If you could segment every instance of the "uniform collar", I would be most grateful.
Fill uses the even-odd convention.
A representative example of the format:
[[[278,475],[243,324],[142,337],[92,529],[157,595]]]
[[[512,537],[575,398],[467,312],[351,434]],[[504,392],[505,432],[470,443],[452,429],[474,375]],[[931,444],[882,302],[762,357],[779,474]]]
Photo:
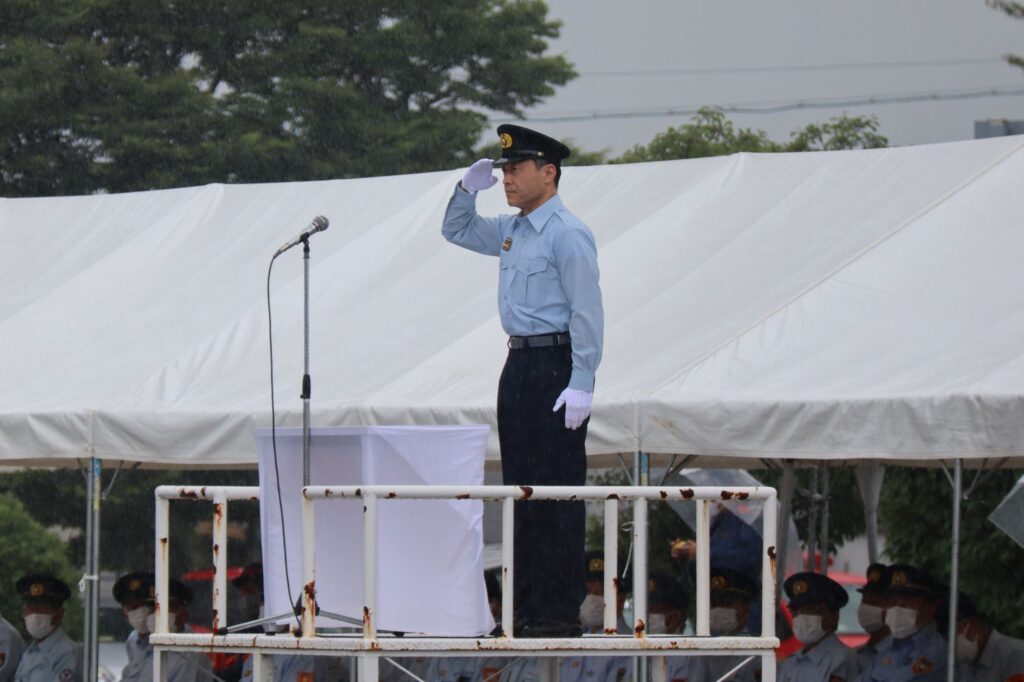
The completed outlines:
[[[62,626],[57,626],[46,638],[41,641],[33,641],[31,646],[41,651],[46,654],[61,646],[66,638]]]
[[[562,209],[563,205],[557,193],[529,214],[525,216],[519,216],[525,218],[537,232],[541,231],[552,215]]]
[[[825,635],[822,639],[818,641],[810,651],[800,650],[799,655],[816,662],[827,657],[830,642],[829,639],[835,639],[837,635],[833,632]]]
[[[994,664],[995,652],[999,645],[999,641],[1003,636],[994,628],[991,629],[985,648],[981,653],[977,660],[978,667],[992,668]]]

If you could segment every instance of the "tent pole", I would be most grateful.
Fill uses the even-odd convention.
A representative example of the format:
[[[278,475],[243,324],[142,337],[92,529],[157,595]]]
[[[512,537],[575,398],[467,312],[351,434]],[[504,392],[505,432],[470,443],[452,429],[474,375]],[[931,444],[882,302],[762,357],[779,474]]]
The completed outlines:
[[[807,552],[807,557],[805,565],[805,571],[816,572],[818,571],[817,553],[818,549],[817,535],[818,527],[818,511],[819,495],[818,491],[819,473],[820,464],[812,468],[809,495],[809,506]]]
[[[648,453],[637,451],[634,455],[634,481],[637,486],[646,486],[650,484],[650,461]],[[647,585],[647,566],[646,551],[643,563],[637,561],[638,552],[634,552],[633,557],[634,585]],[[636,656],[634,660],[634,680],[648,680],[648,659],[643,656]],[[646,623],[648,619],[646,612],[641,614],[636,612],[637,597],[634,593],[634,625],[641,617]],[[646,594],[641,602],[646,605]],[[643,575],[639,574],[642,569],[645,573]],[[636,519],[636,514],[634,510],[634,523]]]
[[[82,584],[85,592],[84,643],[83,659],[84,669],[83,679],[87,682],[98,682],[98,639],[99,583],[99,552],[102,460],[93,456],[90,460],[87,476],[86,505],[86,527],[85,568]]]
[[[828,572],[829,542],[830,506],[830,470],[828,462],[823,462],[822,496],[821,541],[821,574],[827,576]]]
[[[855,471],[857,481],[864,507],[869,563],[877,563],[880,554],[878,543],[878,506],[885,469],[883,465],[876,461],[858,464]]]
[[[958,458],[955,462],[953,483],[954,495],[953,504],[951,566],[947,643],[947,682],[953,682],[955,678],[955,649],[957,620],[959,565],[959,553],[962,489],[963,460]]]
[[[795,468],[791,459],[783,462],[783,471],[780,483],[779,496],[780,511],[778,519],[778,526],[777,537],[778,549],[776,561],[776,599],[777,601],[786,575],[786,566],[789,538],[789,527],[793,494],[795,487]]]

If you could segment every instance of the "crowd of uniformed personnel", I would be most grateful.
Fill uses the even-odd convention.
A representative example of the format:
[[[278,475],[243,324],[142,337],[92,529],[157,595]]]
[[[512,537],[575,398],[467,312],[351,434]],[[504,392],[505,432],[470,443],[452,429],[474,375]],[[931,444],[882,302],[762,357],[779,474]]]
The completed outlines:
[[[784,580],[783,589],[791,620],[787,623],[799,647],[778,663],[778,682],[852,682],[929,681],[946,680],[948,590],[934,581],[925,570],[905,564],[872,564],[868,569],[856,613],[868,640],[853,650],[838,638],[839,611],[849,602],[845,588],[827,576],[812,572],[795,573]],[[50,575],[29,574],[16,581],[29,640],[25,643],[12,625],[0,617],[0,682],[70,682],[82,679],[82,650],[63,630],[64,605],[71,595],[66,583]],[[966,682],[1024,682],[1024,642],[998,632],[969,596],[960,594],[956,634],[956,680]],[[128,663],[121,673],[123,681],[153,680],[153,649],[148,640],[155,624],[154,574],[137,571],[120,577],[112,591],[132,629],[126,643]],[[528,682],[540,678],[538,658],[435,657],[397,659],[399,665],[427,682]],[[747,573],[712,564],[710,582],[710,623],[712,636],[742,636],[751,634],[750,613],[761,597],[758,582]],[[655,571],[649,578],[647,634],[687,634],[688,595],[680,576]],[[665,682],[701,682],[721,679],[732,670],[731,681],[750,682],[760,679],[760,659],[743,656],[668,656]],[[633,664],[629,656],[572,656],[559,658],[559,679],[564,682],[633,681]],[[289,682],[349,679],[341,659],[275,655],[275,679]],[[579,609],[583,633],[604,633],[604,565],[602,552],[586,553],[586,596]],[[166,657],[167,679],[173,682],[208,682],[215,679],[209,658],[202,653],[169,652]],[[172,578],[169,591],[169,628],[175,632],[188,632],[188,608],[193,596],[190,587]],[[254,563],[233,581],[241,593],[262,597],[260,566]],[[630,580],[624,575],[617,596],[617,633],[632,634],[622,615]],[[486,585],[493,615],[499,621],[501,598],[498,582],[489,575]],[[383,682],[411,679],[403,669],[386,662],[380,667]],[[252,678],[251,661],[246,661],[237,675],[244,682]]]

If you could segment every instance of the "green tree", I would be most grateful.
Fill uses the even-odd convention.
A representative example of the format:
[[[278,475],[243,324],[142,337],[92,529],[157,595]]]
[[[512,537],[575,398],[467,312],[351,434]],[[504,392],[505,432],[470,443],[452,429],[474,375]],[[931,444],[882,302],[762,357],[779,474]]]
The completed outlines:
[[[770,152],[779,151],[779,146],[770,140],[762,130],[738,129],[721,111],[705,107],[692,117],[691,122],[659,133],[648,145],[637,145],[618,158],[615,162],[630,163],[664,160],[696,158],[725,155],[741,152]]]
[[[188,485],[257,485],[257,471],[159,471],[137,470],[123,471],[113,480],[114,472],[106,469],[104,476],[106,494],[101,507],[100,555],[102,568],[119,574],[135,570],[153,570],[154,552],[154,487],[165,484]],[[66,559],[76,566],[82,564],[85,556],[85,482],[80,471],[72,469],[55,470],[27,469],[0,476],[0,492],[18,498],[30,517],[47,527],[59,527],[74,531],[70,540],[63,546]],[[212,565],[210,528],[213,512],[211,503],[183,501],[171,503],[171,575],[179,575],[185,571],[208,568]],[[243,565],[259,558],[259,512],[256,503],[236,502],[228,506],[229,535],[228,560],[231,565]]]
[[[650,143],[633,147],[613,162],[626,163],[721,156],[742,152],[763,153],[832,150],[887,147],[888,139],[878,132],[878,120],[872,116],[837,116],[822,124],[811,124],[793,132],[788,143],[773,142],[764,131],[737,127],[720,110],[704,107],[688,123],[659,133]]]
[[[997,629],[1016,637],[1024,636],[1024,573],[1020,569],[1024,556],[1024,550],[987,519],[989,515],[1007,494],[1021,474],[1020,470],[990,472],[961,505],[959,588],[974,598],[982,612],[992,619]],[[947,585],[950,578],[952,519],[952,489],[943,470],[893,467],[887,470],[881,497],[880,517],[885,533],[887,558],[894,563],[907,563],[924,568]],[[969,471],[964,474],[965,489],[969,489],[973,476]]]
[[[988,5],[1003,12],[1009,16],[1016,19],[1024,19],[1024,4],[1010,0],[986,0]],[[1017,67],[1024,68],[1024,57],[1012,54],[1008,54],[1004,56],[1008,63]]]
[[[213,4],[196,0],[49,0],[42,2],[13,0],[0,9],[0,194],[24,196],[137,190],[205,182],[260,182],[362,176],[453,168],[472,160],[472,150],[487,121],[483,109],[521,115],[522,108],[539,102],[575,75],[565,57],[546,55],[549,40],[559,35],[560,23],[548,19],[544,0],[468,0],[458,3],[436,3],[425,0],[328,2],[234,0]]]
[[[0,614],[19,629],[23,636],[27,636],[21,612],[22,606],[20,598],[15,589],[15,584],[20,577],[29,573],[47,573],[63,580],[71,589],[72,594],[65,606],[64,626],[69,635],[75,639],[81,638],[83,613],[77,587],[80,575],[66,557],[64,543],[31,516],[17,499],[10,495],[0,494],[0,535],[4,539],[0,546],[0,575],[4,576],[3,584],[0,588]]]
[[[878,133],[878,120],[873,116],[842,116],[831,119],[823,124],[810,124],[791,134],[791,140],[782,147],[784,151],[798,152],[805,151],[828,151],[858,149],[885,148],[889,145],[886,137]]]

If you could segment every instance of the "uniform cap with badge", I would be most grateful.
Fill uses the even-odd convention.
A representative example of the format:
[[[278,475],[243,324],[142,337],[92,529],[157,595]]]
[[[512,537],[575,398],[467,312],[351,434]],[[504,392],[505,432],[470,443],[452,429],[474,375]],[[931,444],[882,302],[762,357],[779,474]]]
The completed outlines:
[[[788,604],[791,611],[807,606],[823,604],[831,611],[838,611],[848,602],[849,598],[845,590],[840,584],[824,575],[812,572],[800,572],[789,576],[784,583],[784,590],[788,598]]]
[[[938,597],[935,583],[927,572],[914,566],[905,564],[893,564],[889,569],[889,582],[884,592],[886,596],[891,597],[909,596],[914,597],[923,597],[934,600]]]
[[[501,157],[493,161],[493,165],[499,167],[507,164],[529,159],[544,161],[560,166],[562,161],[571,155],[571,150],[564,144],[548,136],[533,130],[512,124],[503,124],[497,128],[501,150]]]
[[[139,571],[127,574],[118,579],[114,585],[112,591],[114,598],[123,605],[137,602],[150,603],[155,602],[156,596],[155,577],[152,572],[143,572]],[[193,598],[193,591],[185,584],[172,578],[169,582],[169,598],[183,605],[189,605]]]
[[[16,589],[25,605],[39,605],[54,608],[61,608],[66,600],[70,597],[70,590],[64,582],[57,578],[47,574],[28,574],[19,579],[16,584]]]
[[[724,568],[713,568],[710,577],[710,588],[712,595],[718,598],[746,602],[753,598],[757,593],[757,586],[755,581],[748,576],[740,572]]]
[[[891,572],[889,566],[881,563],[872,563],[868,568],[866,572],[866,583],[856,590],[864,594],[884,594],[889,585]]]

